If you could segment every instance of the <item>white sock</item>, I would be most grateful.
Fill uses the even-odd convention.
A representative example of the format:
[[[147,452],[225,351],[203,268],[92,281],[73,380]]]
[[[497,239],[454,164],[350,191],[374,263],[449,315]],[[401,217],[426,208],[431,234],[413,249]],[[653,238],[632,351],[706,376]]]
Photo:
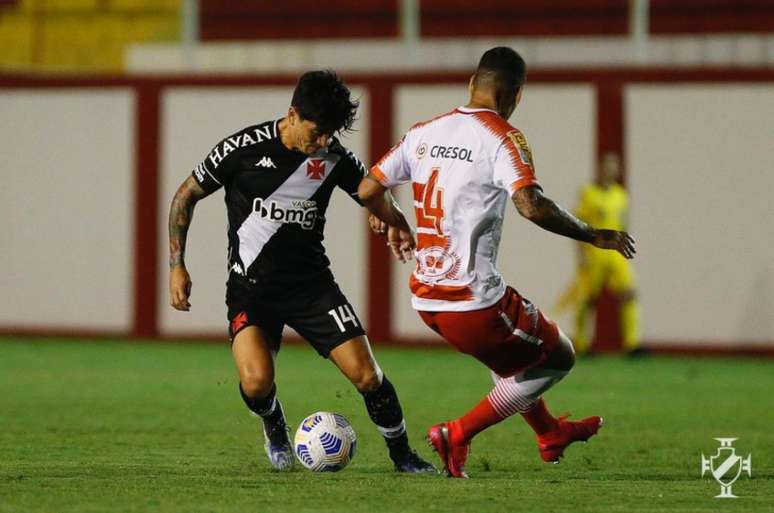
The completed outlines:
[[[377,425],[377,428],[384,438],[391,439],[397,438],[403,435],[406,431],[405,420],[402,420],[398,426],[387,428]]]
[[[537,367],[526,370],[510,377],[503,378],[493,372],[491,373],[495,386],[488,395],[489,400],[496,412],[503,418],[508,417],[516,413],[529,411],[542,394],[566,376],[570,372]]]

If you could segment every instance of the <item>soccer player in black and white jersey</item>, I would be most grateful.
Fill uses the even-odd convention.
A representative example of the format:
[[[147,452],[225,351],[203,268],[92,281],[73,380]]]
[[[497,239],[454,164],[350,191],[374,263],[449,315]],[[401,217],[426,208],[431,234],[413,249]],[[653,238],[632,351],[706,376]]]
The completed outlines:
[[[410,449],[401,407],[396,391],[375,360],[359,318],[335,281],[322,244],[326,209],[335,186],[342,188],[358,203],[357,187],[367,171],[361,162],[333,134],[351,129],[358,105],[340,79],[331,71],[310,71],[299,78],[286,117],[250,126],[222,140],[181,185],[172,200],[169,217],[170,269],[170,302],[174,308],[188,312],[192,283],[184,261],[187,233],[196,203],[223,186],[228,215],[229,271],[226,296],[232,352],[240,378],[240,393],[249,410],[263,419],[266,452],[274,469],[285,470],[292,467],[294,458],[274,378],[274,361],[279,351],[283,327],[288,324],[307,340],[322,357],[329,358],[362,394],[370,417],[384,437],[397,472],[436,472],[435,468]]]

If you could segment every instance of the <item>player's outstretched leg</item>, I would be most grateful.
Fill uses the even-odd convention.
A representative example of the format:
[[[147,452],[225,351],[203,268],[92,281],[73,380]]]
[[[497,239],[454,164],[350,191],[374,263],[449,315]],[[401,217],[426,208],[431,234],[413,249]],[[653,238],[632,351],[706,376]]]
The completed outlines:
[[[394,387],[375,362],[366,337],[356,337],[335,348],[330,354],[331,359],[350,380],[362,395],[370,418],[384,438],[396,471],[411,473],[437,473],[437,469],[431,464],[423,459],[410,447],[401,405]]]
[[[252,414],[263,420],[264,447],[271,466],[277,470],[290,470],[295,460],[288,434],[289,431],[281,404],[277,397],[276,385],[274,383],[274,353],[278,347],[278,340],[273,345],[267,332],[256,326],[247,326],[234,336],[232,351],[240,379],[239,389],[241,397]]]
[[[547,409],[541,395],[568,374],[574,362],[571,342],[562,334],[557,354],[552,355],[543,366],[532,368],[505,379],[492,372],[495,385],[491,392],[470,411],[458,419],[432,426],[428,432],[428,441],[440,456],[449,477],[467,477],[464,467],[472,438],[485,429],[519,412],[536,433],[540,453],[543,460],[549,462],[558,462],[567,446],[576,441],[585,441],[596,433],[602,424],[601,417],[590,417],[577,422],[566,421],[566,417],[554,418]]]
[[[594,416],[577,421],[567,421],[567,415],[556,418],[549,412],[541,395],[566,376],[574,365],[574,355],[571,341],[559,330],[559,343],[543,364],[517,374],[511,378],[503,379],[493,373],[496,385],[490,396],[494,398],[496,406],[504,413],[518,411],[536,434],[539,451],[542,459],[547,462],[558,463],[568,445],[577,441],[586,441],[597,433],[603,422],[602,417]]]
[[[536,433],[539,451],[542,459],[547,462],[558,463],[563,456],[565,448],[572,443],[579,441],[585,442],[592,436],[596,434],[603,424],[603,418],[596,416],[589,417],[578,421],[567,421],[568,415],[560,416],[557,420],[553,418],[546,408],[543,400],[541,397],[530,411],[520,412],[527,422],[532,426]],[[552,425],[552,429],[544,428],[536,428],[536,425]],[[535,422],[535,418],[554,419],[548,423],[542,420]]]
[[[444,469],[449,477],[462,478],[468,478],[464,468],[472,439],[479,433],[489,427],[505,419],[508,415],[500,413],[494,406],[491,392],[472,409],[460,418],[433,426],[429,430],[427,436],[428,442],[439,455],[444,465]]]
[[[264,398],[251,398],[246,395],[240,383],[240,392],[243,400],[252,414],[261,418],[263,422],[264,448],[271,464],[274,469],[282,471],[291,469],[294,462],[294,457],[289,437],[289,429],[287,425],[281,403],[276,396],[276,386],[273,386],[268,396]]]
[[[464,432],[460,424],[460,419],[446,422],[432,426],[428,431],[427,436],[427,442],[439,456],[443,464],[444,470],[449,477],[469,478],[464,469],[468,454],[470,445],[470,439],[465,437]]]
[[[407,434],[401,406],[396,392],[391,382],[384,375],[381,384],[374,390],[362,392],[366,407],[370,417],[385,440],[396,471],[412,473],[437,473],[437,469],[430,463],[423,459],[410,447]]]

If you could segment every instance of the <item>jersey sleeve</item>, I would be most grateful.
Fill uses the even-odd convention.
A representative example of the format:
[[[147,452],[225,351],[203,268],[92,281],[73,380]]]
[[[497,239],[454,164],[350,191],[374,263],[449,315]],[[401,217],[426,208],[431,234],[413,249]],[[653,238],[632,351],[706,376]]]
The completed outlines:
[[[339,165],[340,169],[337,184],[340,188],[349,194],[352,199],[362,206],[361,202],[358,195],[358,187],[361,180],[366,176],[366,169],[363,163],[350,150],[345,150]]]
[[[370,173],[374,177],[386,188],[392,188],[398,185],[409,182],[411,177],[411,173],[410,164],[407,157],[408,137],[407,133],[402,140],[380,159],[380,161],[371,168]]]
[[[494,173],[493,177],[495,185],[508,191],[511,195],[521,188],[534,185],[540,186],[535,174],[534,163],[530,148],[524,135],[516,128],[506,133],[496,151],[494,161]]]
[[[211,193],[230,182],[234,172],[233,159],[229,157],[223,142],[221,142],[195,167],[192,173],[197,182],[207,194]]]

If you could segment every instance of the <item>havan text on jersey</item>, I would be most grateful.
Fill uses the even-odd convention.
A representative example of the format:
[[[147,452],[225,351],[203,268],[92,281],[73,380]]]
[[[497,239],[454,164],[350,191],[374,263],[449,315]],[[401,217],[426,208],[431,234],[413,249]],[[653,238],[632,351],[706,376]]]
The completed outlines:
[[[208,157],[213,166],[217,166],[223,159],[236,149],[259,143],[272,138],[272,134],[271,125],[264,125],[256,128],[251,132],[244,131],[225,139],[212,150]]]

